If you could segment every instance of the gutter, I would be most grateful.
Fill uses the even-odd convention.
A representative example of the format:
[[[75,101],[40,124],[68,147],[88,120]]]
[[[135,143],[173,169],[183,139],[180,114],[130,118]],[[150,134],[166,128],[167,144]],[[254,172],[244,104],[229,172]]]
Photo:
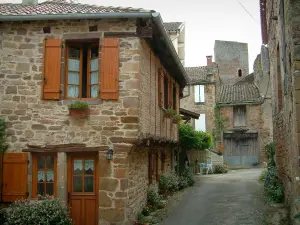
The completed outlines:
[[[182,88],[187,84],[188,80],[185,70],[173,45],[166,31],[160,14],[154,11],[148,12],[119,12],[97,13],[85,13],[63,14],[48,14],[26,15],[0,15],[0,22],[17,21],[30,21],[53,20],[59,20],[90,19],[143,19],[141,18],[147,19],[151,19],[158,28],[159,32],[162,36],[162,38],[166,44],[168,49],[171,53],[171,54],[179,69],[184,78],[184,84],[180,84]]]

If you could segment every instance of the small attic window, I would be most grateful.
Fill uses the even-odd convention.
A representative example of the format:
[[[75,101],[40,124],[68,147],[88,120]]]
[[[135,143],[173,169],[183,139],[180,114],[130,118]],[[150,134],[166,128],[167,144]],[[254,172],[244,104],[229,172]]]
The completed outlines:
[[[238,77],[242,77],[242,70],[240,68],[238,71]]]
[[[94,26],[89,26],[89,32],[93,32],[98,31],[98,27],[96,25]]]
[[[48,34],[46,33],[51,33],[51,27],[43,27],[43,33]]]

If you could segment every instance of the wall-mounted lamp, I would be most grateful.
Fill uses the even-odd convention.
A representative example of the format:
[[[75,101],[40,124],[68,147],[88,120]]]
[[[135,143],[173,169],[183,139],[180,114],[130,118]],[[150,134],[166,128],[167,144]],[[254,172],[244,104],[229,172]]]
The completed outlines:
[[[109,148],[107,152],[107,160],[109,160],[109,161],[113,159],[113,149],[111,148]]]

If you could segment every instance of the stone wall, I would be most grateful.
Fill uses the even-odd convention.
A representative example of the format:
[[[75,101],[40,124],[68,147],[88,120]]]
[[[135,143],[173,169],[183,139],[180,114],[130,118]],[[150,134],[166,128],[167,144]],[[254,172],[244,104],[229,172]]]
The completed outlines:
[[[241,69],[242,71],[242,76],[245,76],[249,74],[249,69],[248,48],[248,44],[246,43],[233,42],[229,41],[224,41],[216,40],[215,43],[214,49],[215,61],[218,65],[219,69],[220,78],[223,83],[234,83],[238,78],[238,70]]]
[[[135,21],[112,21],[108,22],[102,21],[45,21],[43,22],[17,23],[0,23],[0,58],[1,62],[0,69],[0,103],[1,107],[0,116],[6,119],[8,127],[8,140],[11,151],[20,151],[28,144],[37,145],[79,143],[84,143],[88,146],[106,145],[111,143],[110,137],[138,137],[139,109],[139,79],[138,38],[120,38],[120,54],[119,101],[90,101],[91,116],[83,119],[73,118],[68,115],[67,101],[50,101],[41,99],[42,62],[43,52],[43,42],[45,37],[56,38],[62,38],[64,33],[88,32],[89,26],[98,25],[99,32],[112,31],[135,31]],[[51,26],[51,34],[44,34],[42,29],[46,26]]]
[[[145,41],[141,41],[139,50],[141,59],[140,80],[141,78],[141,102],[140,100],[141,113],[140,117],[141,123],[141,135],[145,136],[158,137],[162,137],[167,140],[171,140],[178,141],[178,125],[173,124],[170,119],[164,118],[162,108],[158,104],[158,71],[162,66],[159,60],[155,55],[148,45]],[[179,99],[178,97],[177,108],[178,113],[179,111]]]
[[[284,15],[279,13],[279,1],[267,0],[267,13],[268,35],[268,43],[270,62],[270,71],[272,87],[273,129],[274,140],[276,145],[276,160],[279,176],[285,187],[285,198],[287,205],[291,205],[293,209],[294,198],[300,194],[299,185],[294,177],[299,176],[299,162],[298,158],[299,154],[300,112],[300,72],[299,36],[300,30],[299,9],[300,5],[299,1],[288,0],[284,0]],[[278,107],[278,70],[282,75],[283,104],[281,111]],[[277,20],[270,19],[275,16],[279,17]],[[277,53],[279,56],[279,66],[277,62]],[[284,58],[282,53],[286,53],[286,57]],[[284,32],[281,27],[285,28]],[[282,27],[283,21],[285,25]],[[282,37],[285,33],[285,38]],[[278,47],[279,52],[276,51]]]
[[[264,101],[261,105],[261,114],[260,133],[259,140],[260,138],[261,154],[261,158],[264,159],[266,158],[265,151],[265,146],[273,141],[273,132],[272,109],[272,101],[271,96],[272,90],[270,74],[269,59],[269,52],[267,47],[263,46],[261,48],[261,54],[259,54],[254,62],[253,70],[254,72],[254,82],[257,86],[259,88],[260,94],[264,97]]]

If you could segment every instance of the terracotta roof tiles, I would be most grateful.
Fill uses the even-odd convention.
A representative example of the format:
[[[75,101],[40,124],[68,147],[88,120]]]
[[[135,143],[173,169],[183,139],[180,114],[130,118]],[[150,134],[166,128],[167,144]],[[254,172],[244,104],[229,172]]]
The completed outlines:
[[[217,103],[220,104],[246,104],[244,103],[253,104],[257,104],[261,103],[263,99],[261,95],[257,86],[253,84],[243,84],[241,85],[221,85],[218,92],[217,99]]]
[[[53,1],[47,1],[42,3],[29,5],[8,3],[6,4],[0,4],[0,15],[26,15],[43,14],[54,15],[58,14],[87,13],[97,13],[120,12],[143,12],[148,11],[140,8],[122,7],[114,7],[110,6],[108,7],[92,5],[83,4],[68,2],[65,0],[57,0]]]

